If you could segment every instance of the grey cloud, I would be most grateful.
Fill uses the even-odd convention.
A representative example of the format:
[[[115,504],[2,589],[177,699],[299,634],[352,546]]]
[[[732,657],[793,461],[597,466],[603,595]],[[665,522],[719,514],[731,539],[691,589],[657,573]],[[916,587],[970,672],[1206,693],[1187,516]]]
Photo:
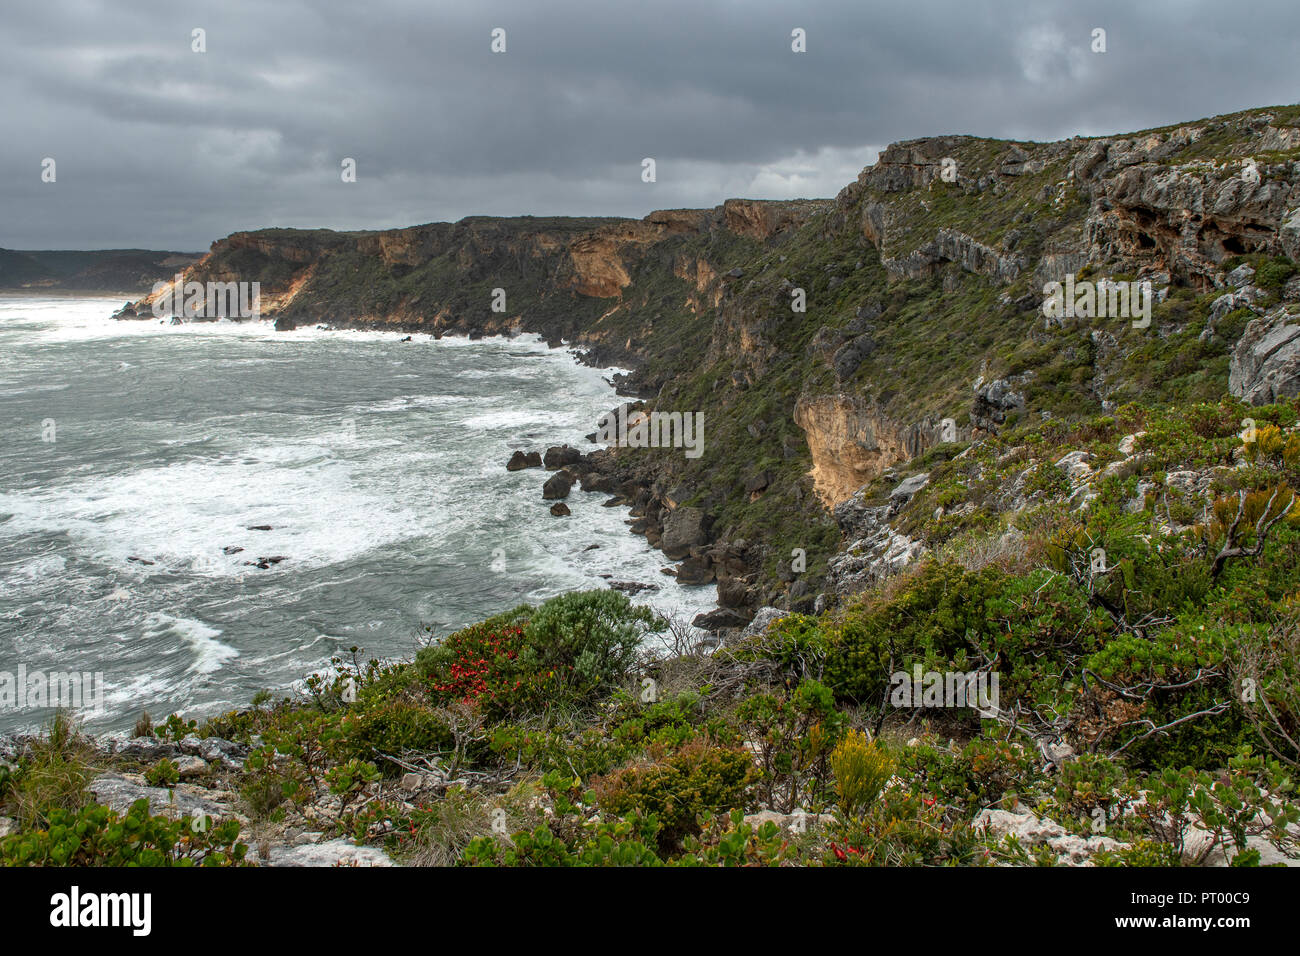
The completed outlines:
[[[642,215],[658,207],[715,204],[732,194],[781,199],[811,189],[831,196],[877,148],[893,140],[948,132],[1039,139],[1137,129],[1294,99],[1300,68],[1293,50],[1300,12],[1290,0],[1263,0],[1241,18],[1206,0],[1088,3],[930,0],[884,5],[845,0],[815,4],[702,0],[634,3],[516,0],[495,3],[359,2],[92,3],[49,0],[8,10],[0,45],[0,245],[12,248],[148,247],[198,249],[233,230],[269,225],[381,228],[474,214]],[[58,161],[58,183],[40,183],[40,161],[49,155]],[[1093,27],[1106,28],[1108,51],[1095,55],[1088,47]],[[340,182],[341,158],[358,160],[359,183]],[[491,54],[489,30],[507,29],[508,52]],[[657,159],[659,182],[640,182],[642,157]],[[190,53],[190,30],[206,29],[208,53]],[[808,53],[789,51],[793,27],[807,30]]]

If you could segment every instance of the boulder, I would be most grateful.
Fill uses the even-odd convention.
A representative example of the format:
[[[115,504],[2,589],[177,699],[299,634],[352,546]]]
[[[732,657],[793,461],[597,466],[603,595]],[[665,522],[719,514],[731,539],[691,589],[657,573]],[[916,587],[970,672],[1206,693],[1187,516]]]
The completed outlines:
[[[566,498],[569,494],[574,483],[574,476],[565,470],[560,470],[550,477],[543,486],[543,500],[553,500]]]
[[[731,608],[720,608],[711,612],[699,614],[693,621],[693,626],[706,630],[718,630],[726,628],[737,628],[745,626],[750,620],[746,616]]]
[[[541,467],[543,463],[541,455],[535,451],[526,453],[517,449],[512,455],[506,466],[508,471],[516,471],[534,467]]]
[[[715,581],[715,573],[706,558],[691,556],[681,563],[676,570],[676,575],[678,582],[684,585],[704,585]]]
[[[562,502],[557,502],[550,507],[550,514],[558,517],[569,516],[571,512],[568,506]]]
[[[578,464],[582,457],[581,453],[578,449],[565,445],[563,446],[553,446],[547,449],[543,458],[543,466],[548,470],[555,470]]]
[[[608,586],[613,590],[634,596],[643,591],[659,591],[659,585],[647,583],[628,581],[611,581]]]
[[[890,494],[890,504],[891,512],[895,513],[903,507],[911,498],[928,484],[929,478],[929,473],[919,473],[904,480],[897,485]]]
[[[740,608],[749,606],[752,600],[753,592],[749,582],[742,577],[725,577],[719,579],[717,589],[719,606],[733,608]]]
[[[1255,275],[1255,270],[1247,263],[1243,263],[1226,276],[1228,283],[1236,288],[1240,288],[1251,283]]]
[[[1067,454],[1055,462],[1056,467],[1065,472],[1073,484],[1077,485],[1087,480],[1092,474],[1092,468],[1086,463],[1092,456],[1087,451],[1077,450]]]
[[[706,517],[701,509],[693,507],[682,507],[669,512],[663,522],[662,549],[668,558],[678,560],[685,558],[690,552],[691,548],[705,544],[708,540],[705,528]]]
[[[209,765],[200,757],[189,755],[182,755],[176,758],[174,762],[181,780],[190,780],[203,775],[208,771]]]
[[[770,606],[766,606],[758,609],[753,619],[742,633],[743,638],[764,634],[771,624],[785,617],[789,616],[790,612]]]
[[[1131,456],[1135,453],[1137,441],[1147,433],[1143,430],[1123,437],[1118,444],[1118,451],[1125,456]]]
[[[581,490],[611,494],[617,490],[618,481],[612,476],[593,471],[587,471],[582,474],[580,480]]]

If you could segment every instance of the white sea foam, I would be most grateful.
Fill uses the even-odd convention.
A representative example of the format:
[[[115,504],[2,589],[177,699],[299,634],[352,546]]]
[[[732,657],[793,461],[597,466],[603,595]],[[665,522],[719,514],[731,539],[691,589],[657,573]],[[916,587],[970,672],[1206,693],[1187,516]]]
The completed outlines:
[[[111,320],[120,298],[24,300],[0,297],[0,396],[24,413],[0,422],[0,651],[91,669],[109,662],[117,673],[106,695],[119,720],[132,721],[140,710],[224,706],[269,685],[283,687],[354,642],[381,657],[411,653],[418,624],[465,624],[509,604],[625,579],[659,586],[633,600],[690,616],[713,605],[714,588],[684,588],[658,571],[667,561],[621,523],[626,511],[599,507],[605,495],[573,491],[570,518],[553,518],[540,495],[544,472],[503,470],[511,449],[566,443],[584,448],[597,416],[616,404],[604,370],[584,366],[534,336],[477,340],[421,337],[399,346],[400,333],[305,329],[283,334],[262,323],[173,325]],[[58,402],[59,443],[38,445],[39,423]],[[244,563],[278,555],[286,560],[263,569]],[[183,384],[204,383],[197,395]]]
[[[234,648],[216,639],[222,635],[222,631],[209,626],[198,620],[176,617],[163,613],[152,613],[147,618],[144,632],[146,637],[157,638],[165,634],[177,637],[187,645],[192,652],[193,660],[185,672],[202,675],[211,674],[219,669],[228,661],[239,656],[239,652]]]

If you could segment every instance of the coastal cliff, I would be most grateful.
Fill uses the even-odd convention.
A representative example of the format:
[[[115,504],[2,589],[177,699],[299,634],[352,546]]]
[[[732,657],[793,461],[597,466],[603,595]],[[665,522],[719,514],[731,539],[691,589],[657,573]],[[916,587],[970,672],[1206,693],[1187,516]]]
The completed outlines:
[[[618,448],[586,469],[641,490],[628,495],[652,540],[663,537],[663,519],[681,506],[702,514],[706,540],[696,545],[687,574],[719,580],[721,601],[745,619],[761,606],[812,608],[823,593],[828,564],[853,535],[834,511],[880,476],[901,481],[913,460],[944,444],[978,439],[1025,421],[1103,413],[1129,401],[1210,400],[1228,392],[1264,400],[1300,391],[1297,338],[1286,332],[1300,288],[1286,265],[1300,256],[1300,107],[1255,110],[1121,136],[1034,143],[947,135],[893,144],[833,200],[765,201],[733,199],[709,210],[660,210],[641,219],[475,218],[379,232],[271,229],[231,234],[184,274],[187,281],[260,281],[263,313],[285,332],[305,323],[474,336],[530,332],[583,349],[585,361],[634,369],[622,388],[652,410],[705,413],[706,453],[694,460],[673,449]],[[1044,284],[1067,278],[1150,282],[1153,317],[1148,329],[1114,318],[1054,323],[1043,317]],[[1230,279],[1242,265],[1278,281],[1273,288]],[[796,548],[806,555],[807,571],[793,579],[788,570]],[[148,297],[134,311],[150,316]]]

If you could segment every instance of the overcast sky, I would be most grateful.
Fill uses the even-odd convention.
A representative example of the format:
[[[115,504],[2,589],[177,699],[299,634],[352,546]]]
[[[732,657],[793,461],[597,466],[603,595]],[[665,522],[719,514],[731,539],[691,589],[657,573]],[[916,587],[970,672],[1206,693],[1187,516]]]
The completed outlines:
[[[270,226],[388,228],[473,215],[644,215],[655,208],[713,206],[728,197],[831,197],[893,140],[955,132],[1038,140],[1129,131],[1253,107],[1300,101],[1300,2],[1260,0],[1235,8],[1218,0],[1006,0],[833,0],[778,3],[764,0],[359,0],[350,3],[265,0],[43,0],[5,5],[0,36],[0,246],[10,248],[144,248],[199,250],[232,231]],[[357,182],[343,183],[340,163],[349,156],[357,163]],[[1106,29],[1106,53],[1092,53],[1092,30]],[[644,157],[656,159],[656,183],[641,181]],[[505,29],[506,52],[492,53],[492,29]],[[791,51],[793,29],[806,30],[806,53]],[[206,53],[192,52],[194,29],[206,30]],[[56,182],[42,182],[42,161],[55,159]]]

